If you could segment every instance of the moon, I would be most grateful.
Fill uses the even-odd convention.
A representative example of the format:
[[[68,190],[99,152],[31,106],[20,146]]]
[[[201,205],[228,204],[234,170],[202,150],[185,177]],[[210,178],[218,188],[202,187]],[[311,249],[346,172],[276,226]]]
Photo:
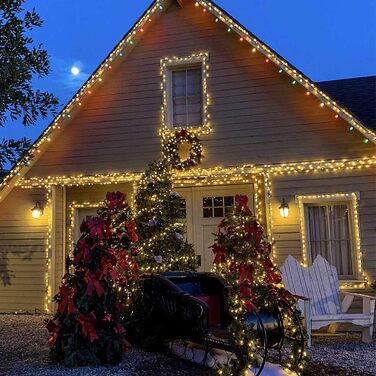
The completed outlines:
[[[75,76],[76,76],[80,73],[80,69],[76,66],[73,66],[71,69],[71,73]]]

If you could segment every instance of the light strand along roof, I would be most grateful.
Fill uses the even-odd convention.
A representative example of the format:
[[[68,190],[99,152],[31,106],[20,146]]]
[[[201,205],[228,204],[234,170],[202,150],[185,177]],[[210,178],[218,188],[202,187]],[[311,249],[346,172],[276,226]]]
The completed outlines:
[[[21,161],[16,163],[0,185],[0,202],[9,193],[14,185],[34,164],[50,142],[57,138],[56,134],[67,125],[75,109],[82,105],[81,101],[86,95],[90,95],[98,84],[106,78],[111,76],[110,72],[117,61],[124,58],[129,54],[136,43],[147,30],[148,26],[157,20],[174,0],[155,0],[122,39],[109,54],[53,121],[45,130],[32,146],[30,152],[34,157],[25,164]],[[366,142],[370,141],[376,143],[376,134],[347,110],[338,104],[307,77],[239,23],[225,11],[213,2],[205,0],[198,0],[195,5],[213,14],[217,21],[223,22],[230,31],[236,32],[242,41],[246,41],[257,51],[265,56],[267,60],[274,63],[282,71],[290,75],[292,79],[303,86],[320,100],[322,106],[327,106],[335,112],[335,116],[343,119],[365,136]],[[182,6],[185,2],[181,0],[177,2]]]

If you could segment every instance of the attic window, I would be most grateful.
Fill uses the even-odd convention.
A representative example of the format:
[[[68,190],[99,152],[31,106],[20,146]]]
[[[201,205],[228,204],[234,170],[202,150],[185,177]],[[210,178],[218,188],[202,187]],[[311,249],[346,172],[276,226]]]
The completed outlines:
[[[175,69],[171,70],[171,96],[169,104],[172,107],[168,109],[171,113],[171,121],[170,126],[177,127],[198,127],[202,125],[202,109],[203,105],[202,100],[202,65],[198,66],[186,67],[179,69]]]
[[[207,54],[200,54],[182,58],[165,58],[161,62],[163,81],[163,129],[201,128],[208,126],[207,95],[207,71],[208,67],[207,60]]]

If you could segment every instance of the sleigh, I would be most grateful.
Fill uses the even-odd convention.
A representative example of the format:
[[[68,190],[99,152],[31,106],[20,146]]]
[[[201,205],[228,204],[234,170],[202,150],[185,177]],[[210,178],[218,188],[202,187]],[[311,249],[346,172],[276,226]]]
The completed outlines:
[[[170,272],[165,274],[149,275],[144,275],[142,279],[142,302],[143,312],[137,326],[137,338],[142,339],[139,344],[145,348],[161,350],[166,345],[170,352],[197,363],[215,368],[219,368],[229,364],[236,357],[237,349],[230,328],[234,320],[232,315],[227,308],[227,302],[231,290],[219,276],[208,273]],[[247,313],[247,326],[257,344],[257,368],[251,372],[255,375],[260,375],[267,361],[273,361],[283,365],[291,362],[291,355],[287,348],[299,347],[299,354],[303,354],[304,342],[304,336],[297,313],[292,313],[292,318],[300,329],[292,333],[287,333],[284,326],[284,320],[281,316],[278,309],[268,311]],[[298,363],[301,359],[295,359]]]

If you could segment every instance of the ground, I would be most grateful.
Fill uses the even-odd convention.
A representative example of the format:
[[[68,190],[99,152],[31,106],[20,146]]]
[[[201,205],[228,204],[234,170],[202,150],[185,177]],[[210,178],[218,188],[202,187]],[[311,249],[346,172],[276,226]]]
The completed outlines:
[[[48,356],[47,333],[44,323],[48,316],[40,315],[0,315],[0,376],[23,376],[30,375],[37,376],[56,375],[79,376],[113,376],[117,375],[128,376],[210,376],[216,373],[204,368],[196,366],[187,362],[160,354],[148,353],[135,348],[125,355],[122,363],[116,367],[105,367],[69,369],[56,367],[50,364]],[[357,335],[348,335],[337,337],[327,337],[315,340],[311,353],[311,360],[306,372],[306,376],[334,375],[369,376],[376,374],[376,341],[369,345],[361,344]]]

